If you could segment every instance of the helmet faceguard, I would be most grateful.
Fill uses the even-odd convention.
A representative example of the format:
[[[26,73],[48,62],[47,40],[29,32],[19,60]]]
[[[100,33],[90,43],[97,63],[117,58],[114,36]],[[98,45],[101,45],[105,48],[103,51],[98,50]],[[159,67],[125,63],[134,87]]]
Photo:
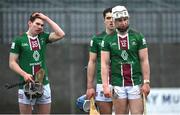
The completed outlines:
[[[86,99],[86,95],[83,95],[79,97],[76,101],[76,106],[81,110],[85,112],[89,112],[90,110],[90,100],[88,100]]]

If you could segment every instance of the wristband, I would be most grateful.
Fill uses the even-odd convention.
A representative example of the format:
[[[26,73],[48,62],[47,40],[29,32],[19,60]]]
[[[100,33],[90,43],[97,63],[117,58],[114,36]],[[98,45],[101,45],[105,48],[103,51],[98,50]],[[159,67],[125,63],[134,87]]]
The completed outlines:
[[[144,84],[150,84],[150,80],[144,80]]]

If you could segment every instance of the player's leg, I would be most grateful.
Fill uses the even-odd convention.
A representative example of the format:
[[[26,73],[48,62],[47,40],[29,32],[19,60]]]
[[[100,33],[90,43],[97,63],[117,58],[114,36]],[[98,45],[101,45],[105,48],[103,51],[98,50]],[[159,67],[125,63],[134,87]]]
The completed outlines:
[[[96,103],[99,108],[100,113],[103,114],[112,114],[112,102],[108,102],[96,101]]]
[[[19,89],[18,92],[18,96],[19,108],[20,114],[31,114],[32,112],[32,105],[34,105],[35,101],[35,99],[32,100],[28,99],[24,93],[23,89]]]
[[[19,108],[20,114],[31,114],[32,112],[32,106],[28,104],[25,104],[19,103]]]
[[[51,110],[51,103],[47,103],[49,104],[37,104],[37,108],[38,114],[50,114]]]
[[[128,88],[128,93],[129,105],[131,113],[132,114],[143,114],[143,101],[140,89],[140,87],[141,86],[138,85]]]
[[[39,98],[38,97],[36,101],[37,109],[38,114],[50,114],[51,110],[51,92],[49,84],[48,84],[44,86],[43,87],[43,91],[44,91],[43,95]]]
[[[137,99],[133,99],[129,100],[129,103],[131,114],[143,114],[143,103],[141,98]]]
[[[113,103],[115,112],[117,114],[128,114],[129,113],[128,110],[129,112],[128,107],[128,101],[125,97],[125,99],[113,99]]]
[[[129,104],[128,100],[127,96],[128,98],[127,92],[125,87],[114,86],[113,91],[113,101],[114,109],[116,114],[128,114],[129,112]]]
[[[112,114],[112,99],[111,98],[107,98],[104,96],[102,84],[97,84],[96,87],[96,98],[95,96],[96,103],[98,107],[101,114]]]

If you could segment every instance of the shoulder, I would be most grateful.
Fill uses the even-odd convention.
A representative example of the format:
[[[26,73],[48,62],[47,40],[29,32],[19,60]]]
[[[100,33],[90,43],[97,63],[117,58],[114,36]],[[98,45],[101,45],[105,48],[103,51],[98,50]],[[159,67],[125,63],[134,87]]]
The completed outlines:
[[[111,34],[107,34],[104,38],[104,40],[112,40],[112,39],[117,37],[117,32],[115,31]]]
[[[41,37],[49,37],[50,33],[45,32],[41,32],[38,36]]]
[[[27,37],[25,33],[24,33],[20,34],[20,35],[13,38],[13,41],[19,42],[23,40]]]
[[[130,35],[137,37],[144,37],[144,35],[140,32],[132,28],[130,28],[128,32]]]
[[[107,35],[105,31],[104,31],[100,33],[96,33],[93,37],[93,39],[103,38],[105,38],[103,37]]]
[[[38,39],[43,40],[41,41],[45,41],[45,43],[51,43],[53,42],[49,40],[50,33],[45,32],[41,32],[43,33],[38,34]]]

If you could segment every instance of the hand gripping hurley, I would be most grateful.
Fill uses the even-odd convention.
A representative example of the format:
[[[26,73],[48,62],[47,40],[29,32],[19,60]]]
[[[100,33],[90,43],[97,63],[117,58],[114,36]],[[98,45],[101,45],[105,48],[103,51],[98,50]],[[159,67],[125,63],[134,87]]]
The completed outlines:
[[[41,97],[43,94],[43,84],[42,84],[44,76],[45,76],[45,72],[42,68],[36,73],[35,78],[35,83],[29,82],[24,85],[24,92],[28,99],[29,98],[30,99],[37,98]]]

